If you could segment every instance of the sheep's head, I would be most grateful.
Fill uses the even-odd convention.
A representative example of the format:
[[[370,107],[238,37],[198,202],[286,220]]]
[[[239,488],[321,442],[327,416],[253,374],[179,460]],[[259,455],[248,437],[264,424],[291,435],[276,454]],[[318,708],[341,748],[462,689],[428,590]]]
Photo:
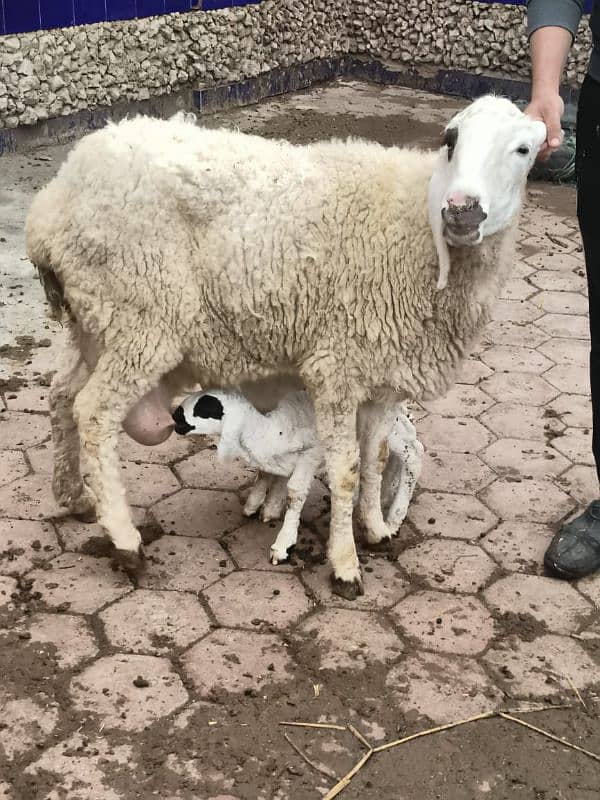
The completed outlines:
[[[224,414],[224,406],[219,397],[214,394],[202,393],[197,393],[187,396],[182,403],[175,409],[172,415],[175,426],[175,432],[181,435],[190,433],[197,435],[212,435],[221,433]]]
[[[544,123],[529,118],[507,99],[490,96],[485,96],[475,101],[453,118],[445,128],[440,155],[431,181],[429,195],[429,215],[438,251],[442,242],[455,247],[478,245],[483,238],[506,228],[519,212],[527,175],[546,136]],[[439,261],[443,264],[444,257],[441,252]]]

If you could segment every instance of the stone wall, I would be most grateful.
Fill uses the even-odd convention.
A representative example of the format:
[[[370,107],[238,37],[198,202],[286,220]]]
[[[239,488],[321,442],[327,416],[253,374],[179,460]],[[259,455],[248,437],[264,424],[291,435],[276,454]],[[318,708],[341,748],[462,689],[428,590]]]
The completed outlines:
[[[264,0],[259,4],[212,12],[195,12],[119,22],[103,23],[0,37],[0,127],[12,128],[119,102],[136,102],[189,87],[219,85],[255,76],[275,68],[305,63],[314,59],[356,53],[409,65],[429,65],[526,77],[529,69],[523,7],[484,4],[468,0],[410,0]],[[584,21],[578,44],[572,51],[566,79],[575,84],[584,74],[590,43],[588,24]]]

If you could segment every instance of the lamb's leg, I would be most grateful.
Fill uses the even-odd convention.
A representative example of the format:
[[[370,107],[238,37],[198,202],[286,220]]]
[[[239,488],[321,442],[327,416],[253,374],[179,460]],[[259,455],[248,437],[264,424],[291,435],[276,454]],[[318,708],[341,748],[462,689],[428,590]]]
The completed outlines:
[[[49,392],[49,401],[54,457],[52,486],[54,495],[58,503],[86,521],[92,521],[95,517],[95,498],[82,479],[80,458],[81,452],[81,445],[76,423],[73,414],[74,399],[89,377],[89,371],[81,354],[71,337],[62,354],[59,368],[52,381]]]
[[[126,360],[121,353],[106,351],[100,357],[87,383],[77,396],[74,405],[74,413],[78,426],[80,438],[87,457],[91,487],[97,499],[98,520],[115,546],[115,559],[126,571],[134,573],[140,568],[142,561],[141,537],[134,525],[125,494],[117,448],[117,438],[123,419],[130,408],[154,386],[158,384],[160,373],[151,374],[152,368],[157,366],[133,351]],[[157,360],[161,357],[165,371],[174,366],[168,363],[164,353],[159,353],[158,349],[154,351]],[[140,364],[148,368],[148,372],[140,370]]]
[[[329,542],[329,556],[333,567],[332,584],[333,592],[351,601],[363,593],[363,589],[359,563],[354,540],[352,523],[354,494],[358,484],[358,448],[356,438],[356,416],[358,403],[332,406],[320,402],[318,396],[314,399],[318,433],[321,446],[325,456],[331,494],[331,516]]]
[[[424,449],[420,441],[416,440],[405,443],[401,457],[402,467],[398,489],[387,513],[387,524],[395,535],[406,516],[409,505],[413,495],[416,484],[421,472]]]
[[[387,439],[374,436],[370,432],[361,439],[361,459],[360,480],[359,513],[364,526],[367,542],[371,545],[377,545],[391,538],[392,532],[384,519],[382,511],[382,475],[388,460],[389,450]]]
[[[269,490],[261,511],[261,519],[265,523],[275,519],[280,519],[283,514],[287,497],[287,491],[288,479],[284,477],[276,476]]]
[[[316,452],[309,451],[300,457],[292,474],[287,484],[287,501],[288,505],[282,526],[271,548],[271,564],[278,564],[288,560],[290,548],[296,545],[301,514],[311,487],[315,472],[322,460],[320,452],[316,449]]]
[[[259,473],[257,480],[251,489],[245,504],[243,511],[245,516],[253,516],[263,505],[268,492],[274,480],[274,476],[264,473]]]

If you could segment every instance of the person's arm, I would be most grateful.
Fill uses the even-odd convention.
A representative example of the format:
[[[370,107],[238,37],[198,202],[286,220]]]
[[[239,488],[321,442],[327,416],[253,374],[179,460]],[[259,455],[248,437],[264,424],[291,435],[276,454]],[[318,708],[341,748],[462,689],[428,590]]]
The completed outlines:
[[[584,0],[528,0],[528,31],[530,39],[532,70],[532,89],[531,100],[526,110],[527,114],[544,122],[547,128],[547,142],[539,155],[543,158],[559,147],[562,141],[561,118],[564,111],[564,105],[559,93],[561,76],[583,11]]]

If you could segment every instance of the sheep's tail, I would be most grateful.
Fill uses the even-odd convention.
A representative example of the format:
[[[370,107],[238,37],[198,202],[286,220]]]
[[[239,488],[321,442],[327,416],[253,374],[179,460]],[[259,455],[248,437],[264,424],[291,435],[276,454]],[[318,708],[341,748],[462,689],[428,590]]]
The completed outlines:
[[[48,303],[50,308],[50,317],[59,322],[63,322],[65,315],[70,317],[70,309],[64,294],[64,289],[59,279],[53,269],[47,265],[38,263],[34,263]]]

